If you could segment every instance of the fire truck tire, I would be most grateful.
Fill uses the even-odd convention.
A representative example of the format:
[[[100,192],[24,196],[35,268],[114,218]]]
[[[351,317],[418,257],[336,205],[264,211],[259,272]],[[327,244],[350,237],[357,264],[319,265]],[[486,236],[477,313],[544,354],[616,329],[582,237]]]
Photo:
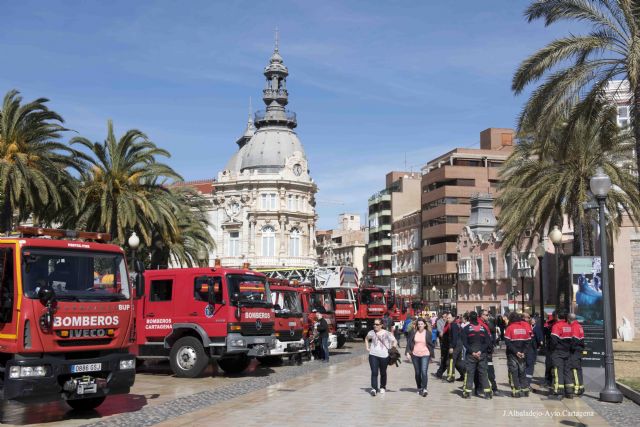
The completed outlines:
[[[250,365],[251,359],[246,356],[239,356],[239,357],[223,359],[218,360],[218,364],[223,371],[228,374],[237,374],[241,373]]]
[[[67,400],[66,403],[73,409],[79,411],[86,411],[94,409],[103,403],[107,396],[103,396],[101,397],[87,398],[83,399],[71,400]]]
[[[345,344],[347,340],[346,336],[342,335],[338,335],[337,338],[337,347],[338,349],[343,347]]]
[[[264,357],[259,357],[258,360],[262,365],[267,366],[278,366],[283,364],[283,360],[282,356],[266,356]]]
[[[195,378],[202,374],[210,361],[204,350],[202,343],[197,338],[190,336],[186,336],[177,340],[171,348],[170,357],[170,365],[172,370],[177,377],[186,378]]]

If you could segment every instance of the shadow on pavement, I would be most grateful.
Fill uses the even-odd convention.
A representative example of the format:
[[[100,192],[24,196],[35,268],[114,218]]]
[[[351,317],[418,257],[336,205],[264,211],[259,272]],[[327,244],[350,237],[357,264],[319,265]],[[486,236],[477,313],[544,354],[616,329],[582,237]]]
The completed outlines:
[[[117,414],[139,411],[146,406],[149,400],[159,398],[158,394],[145,395],[129,394],[115,395],[107,397],[104,403],[94,410],[85,411],[73,410],[65,403],[62,401],[38,404],[24,404],[16,402],[3,402],[0,406],[0,423],[5,424],[25,425],[39,423],[46,423],[80,419],[92,419],[106,417]]]

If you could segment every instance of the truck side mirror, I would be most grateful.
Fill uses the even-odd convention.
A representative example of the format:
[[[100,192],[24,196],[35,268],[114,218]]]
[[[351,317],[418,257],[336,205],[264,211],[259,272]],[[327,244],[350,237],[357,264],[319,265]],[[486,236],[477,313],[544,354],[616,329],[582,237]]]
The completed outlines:
[[[145,270],[144,263],[141,261],[136,259],[134,262],[134,271],[140,274],[144,272]]]
[[[37,296],[43,305],[47,305],[50,302],[55,298],[55,293],[52,287],[48,285],[46,285],[38,288]]]
[[[144,296],[144,276],[142,272],[138,272],[135,277],[135,284],[136,298],[140,298],[140,297]]]

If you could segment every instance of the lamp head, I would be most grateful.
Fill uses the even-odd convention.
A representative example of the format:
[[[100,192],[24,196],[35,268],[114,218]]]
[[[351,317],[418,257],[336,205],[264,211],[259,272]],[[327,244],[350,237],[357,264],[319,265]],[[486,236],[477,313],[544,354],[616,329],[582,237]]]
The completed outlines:
[[[131,249],[137,249],[140,243],[140,239],[139,238],[135,232],[132,232],[131,236],[128,239],[128,244]]]
[[[562,238],[562,232],[559,228],[558,226],[554,226],[553,230],[550,232],[548,236],[550,240],[551,240],[553,244],[558,244],[561,242]]]
[[[537,264],[538,261],[535,255],[533,254],[531,254],[528,259],[528,263],[531,268],[535,268]]]
[[[604,173],[602,167],[597,167],[595,175],[591,177],[590,182],[590,188],[593,194],[598,198],[602,198],[606,197],[608,193],[612,186],[611,180],[609,176]]]

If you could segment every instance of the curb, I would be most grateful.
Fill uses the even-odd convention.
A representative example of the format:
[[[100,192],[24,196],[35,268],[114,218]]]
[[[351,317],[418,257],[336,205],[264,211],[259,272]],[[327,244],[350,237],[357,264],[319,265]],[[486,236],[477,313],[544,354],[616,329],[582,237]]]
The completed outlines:
[[[619,382],[615,382],[617,386],[625,397],[637,404],[640,405],[640,393],[625,385]]]

